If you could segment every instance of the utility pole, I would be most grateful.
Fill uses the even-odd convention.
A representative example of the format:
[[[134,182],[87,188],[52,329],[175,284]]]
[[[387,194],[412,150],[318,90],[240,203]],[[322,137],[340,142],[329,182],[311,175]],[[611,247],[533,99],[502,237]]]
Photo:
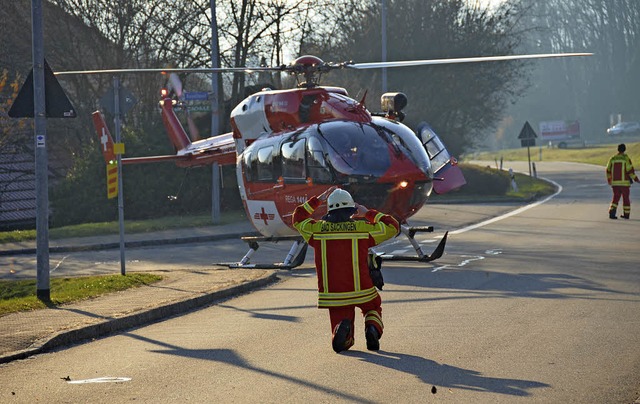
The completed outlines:
[[[126,275],[125,247],[124,222],[124,209],[123,188],[122,153],[116,153],[118,176],[118,207],[119,229],[120,256],[121,270],[121,275]],[[113,77],[114,99],[115,133],[115,142],[118,146],[122,143],[121,136],[121,117],[120,94],[121,89],[119,77],[115,76]]]
[[[44,68],[43,23],[43,15],[42,0],[32,0],[32,41],[34,108],[35,164],[36,184],[36,247],[37,269],[36,294],[38,299],[44,301],[50,301],[49,229],[48,170],[48,160],[46,144],[46,114]]]
[[[386,31],[387,25],[386,0],[381,0],[381,39],[382,45],[381,56],[382,62],[387,62],[387,35]],[[387,92],[387,69],[385,66],[382,70],[382,92],[383,94]]]
[[[212,116],[211,117],[211,136],[214,136],[219,133],[219,73],[212,73],[212,86],[211,109]],[[211,30],[212,34],[211,45],[211,54],[212,68],[219,68],[219,54],[218,35],[216,11],[216,0],[210,0],[211,16]]]
[[[215,72],[212,75],[211,119],[211,137],[219,134],[220,127],[219,122],[219,100],[220,98],[219,73]],[[220,169],[218,163],[212,163],[212,221],[215,225],[220,222]],[[211,16],[211,30],[212,34],[211,45],[211,52],[212,68],[219,68],[219,56],[218,35],[216,11],[216,0],[210,0]]]

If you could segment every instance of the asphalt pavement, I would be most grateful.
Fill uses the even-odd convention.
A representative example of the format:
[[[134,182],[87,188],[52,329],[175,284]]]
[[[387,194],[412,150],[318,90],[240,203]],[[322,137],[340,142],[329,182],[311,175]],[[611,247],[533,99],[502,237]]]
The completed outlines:
[[[0,363],[5,363],[83,341],[92,339],[180,314],[277,281],[276,271],[252,269],[224,269],[214,266],[210,269],[163,271],[159,273],[164,278],[159,282],[70,304],[38,310],[15,313],[0,317]],[[126,235],[127,248],[155,245],[203,242],[240,237],[247,235],[255,235],[255,230],[247,221],[234,224]],[[85,237],[50,241],[50,251],[54,252],[98,250],[119,248],[118,237],[111,236]],[[6,256],[35,254],[35,241],[0,244],[0,255]]]
[[[71,304],[67,304],[40,310],[14,313],[0,317],[0,364],[96,338],[157,321],[193,310],[250,290],[278,281],[277,270],[241,269],[228,269],[218,266],[206,268],[157,271],[164,278],[160,282]],[[231,224],[133,234],[126,234],[126,248],[208,242],[258,235],[249,221],[239,221]],[[515,204],[507,202],[494,204],[464,205],[464,208],[447,205],[429,205],[429,212],[433,213],[427,220],[419,213],[413,218],[416,225],[433,224],[440,228],[453,228],[481,221],[513,209]],[[64,252],[119,249],[119,236],[80,237],[49,241],[50,252]],[[36,241],[0,244],[0,256],[34,255],[36,251]],[[0,279],[11,279],[10,268],[2,268]]]

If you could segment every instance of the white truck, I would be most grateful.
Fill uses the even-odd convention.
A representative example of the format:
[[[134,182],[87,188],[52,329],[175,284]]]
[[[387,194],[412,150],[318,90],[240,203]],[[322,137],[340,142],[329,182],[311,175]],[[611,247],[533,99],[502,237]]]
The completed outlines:
[[[539,131],[542,144],[548,144],[549,147],[557,146],[558,148],[579,147],[585,147],[585,142],[580,136],[580,126],[579,121],[575,120],[573,121],[557,120],[555,121],[543,121],[539,122]]]

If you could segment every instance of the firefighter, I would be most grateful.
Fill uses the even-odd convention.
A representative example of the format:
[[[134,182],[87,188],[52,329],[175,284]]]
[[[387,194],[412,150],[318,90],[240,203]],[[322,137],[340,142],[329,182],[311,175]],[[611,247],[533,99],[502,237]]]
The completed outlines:
[[[332,332],[332,348],[337,353],[349,349],[354,343],[354,331],[355,307],[359,308],[364,316],[366,345],[368,350],[379,351],[379,340],[383,333],[383,327],[380,297],[369,273],[368,258],[369,248],[397,235],[400,228],[399,223],[391,216],[355,203],[351,195],[347,191],[333,187],[319,195],[312,197],[303,204],[297,207],[293,214],[293,225],[314,249],[316,271],[318,282],[318,308],[328,308]],[[314,211],[326,201],[327,205],[327,214],[320,220],[315,220],[311,217]],[[354,214],[366,220],[353,220]]]
[[[609,219],[617,219],[616,212],[621,195],[623,200],[623,213],[622,218],[629,219],[630,215],[630,186],[632,181],[639,182],[638,176],[635,173],[631,160],[625,152],[626,148],[625,144],[619,144],[617,149],[618,153],[610,158],[606,168],[607,182],[612,187],[613,197],[609,209]]]

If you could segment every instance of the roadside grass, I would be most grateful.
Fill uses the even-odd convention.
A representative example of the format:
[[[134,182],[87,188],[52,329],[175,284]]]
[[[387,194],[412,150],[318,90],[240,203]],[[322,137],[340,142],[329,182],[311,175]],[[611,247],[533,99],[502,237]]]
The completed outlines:
[[[114,275],[68,278],[50,278],[50,302],[43,302],[36,297],[36,280],[0,280],[0,316],[16,312],[43,309],[47,307],[55,307],[67,303],[93,298],[105,294],[150,284],[160,281],[162,276],[146,273],[134,273],[125,275]]]
[[[542,147],[541,146],[530,148],[531,156],[531,161],[558,161],[577,162],[600,165],[604,167],[611,156],[617,153],[617,143],[611,144],[593,146],[582,148],[571,148],[563,149]],[[517,149],[509,149],[497,151],[470,153],[462,157],[464,161],[473,160],[485,160],[498,162],[502,159],[505,161],[528,161],[527,148],[519,148]],[[625,143],[627,148],[626,152],[630,157],[632,161],[640,161],[640,142],[634,143]]]
[[[125,220],[125,233],[129,234],[136,233],[141,233],[171,229],[208,226],[212,225],[211,215],[195,215],[193,216],[175,216],[144,220]],[[119,224],[117,220],[116,221],[96,223],[89,223],[53,228],[49,229],[49,235],[50,239],[61,239],[73,237],[84,237],[113,234],[118,234],[119,230]],[[18,242],[36,239],[36,229],[29,230],[19,230],[0,232],[0,243]],[[220,224],[226,224],[238,221],[246,217],[245,212],[238,210],[221,212],[220,220]]]
[[[458,201],[464,202],[493,201],[529,201],[533,199],[553,194],[555,191],[555,186],[545,181],[540,180],[521,173],[514,173],[516,183],[518,188],[517,192],[512,189],[511,184],[511,179],[508,172],[503,170],[498,170],[489,166],[483,167],[473,164],[461,163],[460,166],[466,181],[468,183],[459,190],[443,195],[433,195],[430,199],[434,203]]]

